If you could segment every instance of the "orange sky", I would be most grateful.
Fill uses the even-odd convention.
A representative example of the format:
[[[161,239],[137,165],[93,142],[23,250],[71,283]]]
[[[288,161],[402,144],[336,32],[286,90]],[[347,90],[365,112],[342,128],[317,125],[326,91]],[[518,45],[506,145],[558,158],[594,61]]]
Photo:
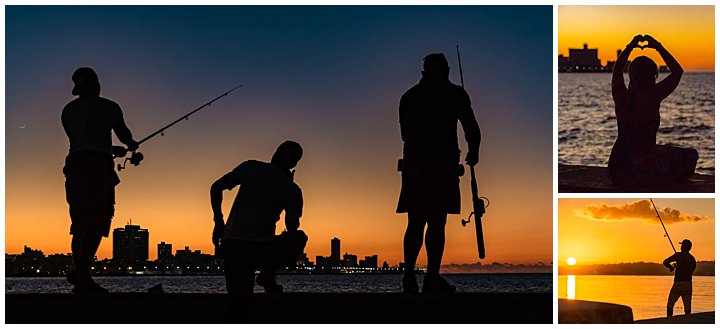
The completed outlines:
[[[651,35],[662,44],[678,61],[686,71],[714,71],[715,28],[714,21],[714,8],[710,6],[558,6],[558,51],[560,55],[568,56],[568,48],[583,48],[583,43],[587,43],[589,48],[598,48],[601,62],[604,66],[607,60],[613,60],[617,57],[616,53],[617,49],[623,49],[636,34]],[[642,55],[650,57],[660,65],[663,61],[655,50],[649,49],[642,50],[634,49],[630,59]]]
[[[572,257],[576,258],[578,264],[603,264],[619,262],[652,262],[659,263],[673,253],[672,249],[659,222],[650,217],[647,221],[635,220],[626,214],[618,215],[618,220],[605,221],[591,220],[583,216],[589,205],[604,205],[616,207],[633,203],[642,199],[558,199],[558,265],[566,265],[567,258]],[[715,227],[713,199],[652,199],[660,212],[666,207],[677,210],[683,215],[691,215],[696,217],[681,217],[693,221],[672,223],[670,216],[664,216],[663,220],[678,252],[680,246],[676,243],[689,238],[693,243],[692,253],[698,261],[714,260],[714,235]]]
[[[451,64],[451,80],[459,84],[455,45],[460,45],[465,85],[482,131],[480,162],[477,168],[480,194],[491,199],[484,226],[487,257],[483,262],[552,263],[552,60],[552,8],[548,6],[477,6],[249,7],[239,6],[147,7],[29,7],[7,9],[5,133],[5,252],[20,253],[25,245],[49,254],[70,252],[69,218],[61,169],[69,144],[60,122],[61,109],[71,98],[71,74],[76,67],[91,66],[99,73],[103,96],[119,103],[129,128],[140,139],[241,82],[245,86],[143,145],[144,163],[121,172],[113,230],[130,221],[150,231],[150,259],[155,259],[160,241],[172,244],[174,250],[186,247],[212,254],[211,234],[213,226],[209,195],[210,184],[248,158],[268,161],[279,143],[289,139],[299,141],[305,151],[295,176],[305,198],[301,228],[310,236],[306,251],[311,258],[330,255],[330,239],[340,237],[342,251],[362,257],[375,254],[395,267],[402,259],[402,243],[407,215],[394,213],[402,179],[395,166],[402,153],[398,114],[399,97],[420,79],[424,55],[443,51]],[[462,215],[449,215],[444,263],[478,263],[474,227],[463,228],[459,221],[471,212],[469,174],[461,178]],[[112,239],[104,239],[97,256],[101,259],[112,255]],[[226,216],[238,189],[224,193]],[[523,42],[530,52],[504,51]],[[424,249],[417,264],[427,263]],[[466,145],[460,133],[464,158]]]

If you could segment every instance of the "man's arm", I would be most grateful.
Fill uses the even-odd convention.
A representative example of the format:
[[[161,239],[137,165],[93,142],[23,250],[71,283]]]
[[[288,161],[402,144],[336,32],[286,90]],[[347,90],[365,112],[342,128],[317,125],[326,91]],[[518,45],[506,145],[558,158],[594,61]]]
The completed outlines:
[[[121,142],[128,146],[128,151],[135,151],[140,146],[133,138],[131,132],[124,121],[124,118],[121,110],[118,105],[117,110],[117,119],[113,128],[113,130],[118,138]]]
[[[224,217],[222,211],[223,191],[232,189],[239,184],[240,180],[239,181],[242,165],[242,164],[231,172],[218,179],[211,185],[210,192],[211,206],[213,213],[214,228],[212,236],[212,241],[217,246],[224,233],[225,225]]]
[[[663,261],[663,265],[667,268],[672,272],[674,270],[674,266],[670,263],[674,261],[676,262],[676,254],[673,254],[673,255],[669,257]]]
[[[473,111],[471,107],[469,97],[463,89],[464,105],[460,108],[459,119],[463,129],[465,138],[468,145],[468,153],[465,160],[468,165],[473,166],[479,162],[479,149],[481,141],[481,132]]]
[[[302,192],[300,188],[294,185],[294,190],[291,194],[289,201],[285,209],[285,225],[288,232],[293,232],[298,230],[300,225],[299,219],[302,215],[303,201]]]

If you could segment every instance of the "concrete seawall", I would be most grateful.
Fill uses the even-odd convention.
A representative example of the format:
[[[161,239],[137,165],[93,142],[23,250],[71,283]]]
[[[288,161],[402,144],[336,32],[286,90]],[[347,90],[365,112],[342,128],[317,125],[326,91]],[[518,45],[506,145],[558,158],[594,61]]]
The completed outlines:
[[[597,302],[578,300],[558,299],[558,322],[561,324],[599,324],[622,323],[633,323],[633,316],[632,309],[627,306],[616,304]]]
[[[411,323],[553,323],[552,293],[477,293],[429,294],[311,293],[255,294],[248,298],[238,299],[225,294],[174,294],[119,293],[104,295],[42,294],[5,294],[5,314],[7,323]]]
[[[681,184],[669,186],[639,187],[640,186],[617,186],[612,184],[607,175],[607,167],[602,167],[571,165],[562,165],[558,164],[558,192],[561,193],[667,193],[713,193],[715,183],[714,176],[708,175],[695,174],[687,181]]]

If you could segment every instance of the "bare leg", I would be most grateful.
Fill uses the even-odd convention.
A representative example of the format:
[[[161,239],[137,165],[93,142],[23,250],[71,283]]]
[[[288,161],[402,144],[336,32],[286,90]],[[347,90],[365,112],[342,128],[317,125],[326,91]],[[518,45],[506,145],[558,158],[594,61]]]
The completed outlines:
[[[408,212],[408,225],[405,232],[403,244],[404,250],[405,274],[407,276],[411,274],[414,276],[414,271],[416,264],[423,242],[423,234],[425,227],[425,220],[423,220],[421,215],[413,212]]]
[[[428,228],[425,235],[427,255],[428,255],[428,261],[427,274],[439,276],[440,267],[444,251],[445,239],[445,229],[447,214],[434,214],[433,217],[428,220]]]
[[[73,236],[73,253],[77,252],[77,256],[74,256],[76,263],[76,272],[83,277],[87,276],[87,277],[91,276],[90,268],[102,239],[102,235],[100,234],[84,232],[84,233],[78,236]]]

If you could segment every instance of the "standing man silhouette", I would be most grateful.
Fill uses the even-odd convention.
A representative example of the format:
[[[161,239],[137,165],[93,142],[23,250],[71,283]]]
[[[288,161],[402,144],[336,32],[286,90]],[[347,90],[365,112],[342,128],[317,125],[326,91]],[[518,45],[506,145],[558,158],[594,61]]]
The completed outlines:
[[[692,249],[692,244],[690,240],[686,239],[681,242],[681,252],[677,252],[673,255],[663,261],[663,265],[667,267],[671,271],[675,270],[674,282],[668,297],[667,308],[667,317],[672,317],[674,305],[681,296],[682,298],[685,314],[687,315],[691,314],[692,288],[692,276],[696,266],[696,259],[688,252]],[[676,264],[673,267],[672,261]]]
[[[403,280],[403,291],[409,293],[419,292],[414,270],[419,253],[422,247],[424,232],[428,263],[422,289],[422,293],[445,292],[455,292],[455,287],[443,279],[439,274],[445,243],[445,227],[447,214],[460,214],[460,201],[459,178],[463,171],[457,137],[457,122],[461,122],[468,145],[468,153],[465,159],[467,164],[474,165],[478,163],[481,134],[471,106],[470,98],[463,88],[450,82],[448,62],[442,53],[428,55],[424,59],[422,77],[419,83],[408,90],[401,98],[399,109],[401,134],[403,142],[403,158],[398,168],[402,173],[402,186],[397,209],[397,213],[408,213],[408,224],[403,240],[405,269]]]
[[[63,127],[68,137],[70,146],[63,170],[65,177],[66,199],[68,203],[71,220],[70,234],[73,235],[71,246],[75,268],[67,277],[67,281],[74,285],[73,293],[105,293],[109,291],[93,281],[91,277],[90,268],[103,236],[108,237],[114,212],[115,197],[114,188],[120,181],[114,169],[113,152],[120,153],[136,150],[138,145],[124,121],[122,111],[118,104],[100,96],[100,85],[97,74],[90,67],[77,68],[72,77],[74,84],[72,94],[79,96],[64,107],[61,118]],[[128,146],[127,150],[118,146],[112,146],[112,130],[119,140]]]
[[[303,231],[299,230],[303,204],[302,191],[294,181],[294,169],[303,155],[302,147],[294,141],[284,141],[277,149],[273,155],[270,163],[253,160],[245,161],[213,183],[210,190],[211,202],[215,224],[212,236],[212,241],[220,251],[220,256],[224,258],[224,263],[227,291],[231,294],[253,294],[255,271],[260,270],[256,283],[270,293],[280,293],[284,290],[275,280],[276,270],[283,266],[291,265],[298,260],[307,242],[307,237]],[[232,189],[239,184],[240,188],[234,201],[226,224],[223,217],[222,209],[223,191]],[[286,231],[276,237],[276,223],[284,210]]]

